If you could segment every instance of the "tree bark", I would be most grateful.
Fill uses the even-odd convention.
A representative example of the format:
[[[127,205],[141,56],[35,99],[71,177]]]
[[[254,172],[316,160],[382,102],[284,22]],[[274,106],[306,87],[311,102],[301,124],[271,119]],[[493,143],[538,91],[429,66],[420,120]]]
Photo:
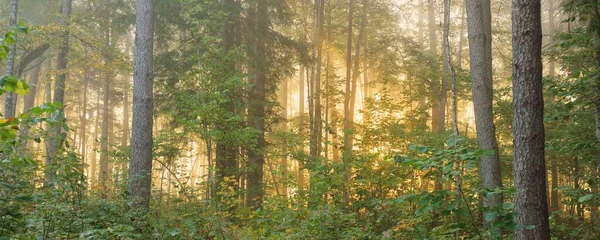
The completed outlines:
[[[111,81],[112,75],[110,67],[111,63],[110,57],[106,55],[104,63],[108,70],[104,72],[103,89],[103,105],[102,130],[100,156],[100,170],[99,179],[102,197],[106,197],[109,178],[109,170],[108,147],[110,138],[109,133],[109,123],[111,120],[109,110],[111,86]],[[112,10],[111,7],[111,0],[106,0],[106,12],[105,47],[109,50],[112,46],[111,37],[112,33],[111,20],[112,22],[111,15]]]
[[[281,98],[281,103],[283,110],[283,121],[282,126],[284,133],[288,133],[289,129],[288,123],[289,118],[288,114],[289,106],[289,94],[288,90],[289,80],[284,78],[282,85]],[[283,197],[287,199],[288,195],[288,155],[284,153],[281,157],[280,165],[281,179],[281,192]],[[286,149],[287,149],[288,144],[287,140],[283,140],[286,141],[283,143]]]
[[[447,98],[448,92],[448,84],[451,80],[450,81],[451,76],[449,39],[450,29],[450,0],[444,0],[444,18],[443,25],[442,56],[442,82],[440,96],[439,114],[438,131],[443,133],[444,131],[445,133],[446,117]]]
[[[305,98],[305,68],[303,64],[300,64],[299,75],[299,114],[300,124],[299,133],[302,134],[304,127],[304,123],[303,118],[304,120]],[[297,183],[299,191],[303,191],[306,187],[306,183],[304,169],[304,164],[300,161],[298,161]],[[305,148],[302,145],[301,148]]]
[[[248,113],[249,122],[256,132],[256,146],[248,148],[248,174],[246,206],[255,209],[261,208],[264,196],[263,179],[264,174],[265,150],[266,144],[265,137],[266,95],[266,86],[268,65],[266,52],[267,48],[264,37],[268,35],[269,26],[268,3],[266,0],[256,0],[256,11],[255,15],[256,23],[255,27],[257,39],[253,39],[255,58],[251,66],[255,75],[250,78],[250,82],[253,87],[251,89]]]
[[[27,95],[26,93],[22,112],[26,112],[34,106],[37,91],[37,87],[39,80],[39,76],[41,72],[41,69],[44,59],[40,57],[34,62],[34,66],[31,70],[29,74],[30,79],[29,81],[30,89]],[[22,136],[28,136],[29,130],[29,125],[24,123],[21,127],[19,135]]]
[[[491,15],[491,8],[489,0],[467,0],[466,4],[467,8],[469,49],[470,55],[473,102],[475,114],[476,131],[479,148],[492,153],[481,157],[480,176],[483,186],[487,188],[493,189],[502,187],[502,181],[498,147],[494,122],[493,119],[493,89],[492,54]],[[503,197],[500,193],[489,198],[485,198],[483,201],[484,208],[492,209],[503,203]],[[492,222],[496,219],[492,219],[488,222]]]
[[[94,124],[93,147],[93,153],[91,156],[90,167],[89,172],[90,170],[90,185],[92,186],[96,183],[97,179],[97,159],[98,161],[97,147],[100,126],[100,91],[101,87],[99,86],[97,90],[95,107],[96,109],[94,114],[95,120]]]
[[[313,164],[317,169],[321,164],[320,159],[322,142],[321,119],[322,110],[321,103],[321,82],[322,60],[323,47],[322,47],[323,39],[324,14],[325,0],[314,0],[314,12],[315,16],[313,42],[313,54],[315,58],[313,77],[314,81],[312,90],[313,90],[311,102],[314,109],[311,109],[313,118],[312,120],[310,136],[310,152]],[[311,174],[310,183],[310,193],[312,194],[319,195],[318,191],[315,187],[318,180],[319,171],[314,174]],[[312,196],[309,200],[314,200],[320,196]]]
[[[550,206],[550,211],[553,212],[559,211],[558,178],[558,162],[556,158],[551,158],[550,162],[551,168],[551,173]],[[555,13],[554,6],[554,0],[547,0],[548,8],[548,35],[550,35],[550,39],[551,45],[555,34],[555,26],[554,17]],[[555,77],[555,63],[554,59],[550,58],[548,65],[549,70],[548,73],[550,77]]]
[[[451,0],[444,0],[444,39],[444,49],[445,66],[444,66],[447,70],[446,82],[450,81],[451,89],[451,108],[452,126],[453,134],[458,136],[459,134],[457,112],[457,97],[456,80],[456,76],[454,68],[452,64],[451,55],[451,50],[449,37],[450,33],[450,12]],[[442,108],[445,108],[446,96],[446,91],[442,91],[442,95],[443,101]],[[443,116],[441,122],[444,123],[446,118]],[[446,127],[442,125],[439,126],[442,130]],[[445,115],[445,111],[441,112]],[[442,85],[448,85],[446,83]]]
[[[457,50],[457,67],[459,70],[462,69],[463,53],[464,43],[465,41],[464,32],[466,28],[466,3],[465,1],[465,5],[461,5],[461,22],[459,36],[459,44]]]
[[[336,77],[334,76],[332,77],[333,72],[332,61],[332,53],[330,48],[327,48],[325,58],[326,56],[325,71],[325,108],[324,112],[325,116],[324,122],[325,126],[324,136],[325,140],[324,149],[324,158],[327,159],[329,158],[330,142],[330,134],[331,126],[330,122],[331,118],[331,111],[332,105],[331,90],[333,86],[331,84],[331,79]],[[329,1],[327,6],[328,10],[328,15],[327,32],[325,36],[326,40],[329,42],[331,41],[332,23],[332,12],[331,1]],[[333,150],[335,151],[335,147]]]
[[[351,132],[351,125],[350,116],[353,115],[350,108],[351,100],[351,92],[352,86],[351,82],[352,78],[352,56],[353,30],[354,0],[349,0],[348,23],[348,28],[347,33],[348,37],[347,41],[346,64],[346,77],[345,90],[344,113],[344,150],[343,152],[344,178],[346,185],[350,179],[350,163],[352,155],[352,143],[350,139],[352,137]],[[349,199],[348,186],[343,186],[343,201],[344,205],[348,205]]]
[[[133,102],[133,109],[131,147],[131,158],[129,170],[129,182],[128,189],[132,199],[134,209],[148,210],[151,194],[152,162],[152,155],[153,141],[152,137],[153,121],[153,51],[154,43],[153,39],[154,27],[154,21],[153,17],[154,7],[153,0],[136,0],[136,27],[135,48],[134,71]]]
[[[440,124],[440,95],[440,91],[439,80],[435,78],[438,76],[437,73],[439,67],[437,47],[437,43],[438,39],[437,34],[437,27],[435,15],[435,0],[428,0],[428,20],[429,42],[429,49],[433,64],[432,63],[433,68],[431,69],[434,73],[430,80],[431,80],[430,86],[431,90],[431,108],[432,131],[435,133],[441,133]],[[438,189],[439,186],[436,180],[436,189]]]
[[[89,76],[89,72],[86,68],[84,71],[83,84],[84,84],[83,93],[83,102],[81,106],[80,125],[80,153],[82,157],[84,169],[88,159],[87,156],[87,112],[88,96]]]
[[[67,75],[67,57],[69,49],[69,37],[70,33],[68,21],[71,15],[72,5],[72,0],[63,0],[62,9],[62,14],[63,16],[60,24],[65,28],[62,36],[62,40],[58,55],[57,64],[57,73],[54,89],[54,102],[65,104],[64,100],[65,90],[65,83]],[[55,116],[60,122],[54,126],[52,136],[47,141],[46,175],[45,187],[50,183],[53,182],[56,172],[53,170],[57,151],[61,148],[64,141],[63,135],[61,134],[63,126],[62,120],[64,119],[64,109],[59,109],[55,115]]]
[[[550,239],[546,178],[545,154],[544,147],[545,142],[544,123],[544,107],[542,85],[542,50],[541,4],[539,0],[512,0],[513,42],[513,97],[514,117],[513,122],[514,142],[514,168],[515,186],[518,191],[515,196],[515,222],[522,226],[536,226],[532,229],[525,228],[515,230],[514,239]]]
[[[422,93],[418,100],[417,107],[419,112],[418,117],[418,121],[417,125],[419,129],[423,130],[427,129],[427,115],[426,96]],[[423,15],[424,9],[424,0],[419,0],[418,3],[418,42],[419,46],[425,49],[424,42],[424,13]],[[419,84],[417,92],[424,93],[426,88],[425,84]]]
[[[231,143],[231,139],[227,138],[225,139],[219,139],[216,144],[216,153],[215,162],[217,171],[215,184],[218,188],[223,187],[230,188],[235,192],[238,188],[238,182],[237,175],[238,171],[237,152],[237,148]],[[235,44],[235,26],[238,16],[238,8],[236,0],[223,0],[222,3],[228,16],[223,26],[222,35],[223,39],[222,46],[223,56],[228,56]],[[222,74],[224,81],[228,81],[237,70],[235,61],[227,57],[223,62],[226,66],[225,70]],[[233,117],[236,113],[235,102],[232,100],[223,104],[222,107]],[[224,89],[230,99],[237,99],[237,89]],[[232,130],[231,127],[223,124],[216,127],[226,135]]]
[[[4,118],[11,118],[15,117],[16,111],[16,101],[17,95],[13,92],[9,92],[5,94],[5,109]],[[9,76],[15,74],[14,70],[15,66],[16,52],[16,43],[11,45],[7,61],[6,70],[6,75]],[[19,0],[11,0],[10,9],[10,16],[9,23],[11,27],[16,27],[17,25],[18,4]],[[16,41],[16,34],[15,39]]]

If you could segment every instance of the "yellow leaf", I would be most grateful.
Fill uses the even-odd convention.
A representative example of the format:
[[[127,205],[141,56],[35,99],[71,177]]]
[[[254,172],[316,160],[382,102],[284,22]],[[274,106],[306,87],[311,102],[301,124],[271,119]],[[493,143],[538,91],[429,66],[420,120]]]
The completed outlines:
[[[17,84],[17,89],[16,87],[15,92],[19,95],[25,95],[28,91],[28,86],[21,81],[18,81]]]

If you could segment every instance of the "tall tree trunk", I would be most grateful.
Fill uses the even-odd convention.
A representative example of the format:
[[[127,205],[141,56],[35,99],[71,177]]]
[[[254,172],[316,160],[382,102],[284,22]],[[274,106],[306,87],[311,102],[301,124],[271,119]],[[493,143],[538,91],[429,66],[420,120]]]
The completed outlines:
[[[351,125],[350,116],[353,115],[350,108],[351,100],[351,91],[352,87],[351,83],[352,77],[352,54],[353,30],[354,0],[349,0],[348,23],[348,28],[347,33],[348,37],[347,41],[346,64],[346,77],[345,90],[344,113],[344,152],[343,150],[344,180],[345,184],[348,184],[350,179],[350,163],[352,156],[352,143],[350,140],[351,136]],[[344,205],[348,205],[349,199],[348,186],[343,186],[343,199]]]
[[[449,45],[450,23],[450,0],[444,0],[444,14],[442,48],[442,82],[440,95],[439,116],[438,129],[441,133],[445,131],[446,115],[447,100],[448,90],[448,82],[450,82],[451,74]]]
[[[573,176],[574,186],[574,190],[578,191],[581,187],[580,185],[581,175],[580,166],[578,157],[573,158],[573,167],[574,171]],[[577,202],[575,210],[575,215],[577,219],[581,222],[585,221],[584,220],[583,204],[575,199],[573,200]]]
[[[417,108],[419,112],[418,117],[418,121],[417,126],[423,130],[427,128],[427,115],[426,96],[423,94],[421,94],[418,100]],[[426,47],[423,45],[424,39],[424,25],[425,27],[424,18],[424,14],[423,14],[425,7],[424,0],[419,0],[418,5],[418,43],[423,50]],[[425,93],[425,84],[419,84],[418,93]]]
[[[101,144],[100,156],[100,172],[99,179],[102,196],[106,197],[109,179],[109,169],[108,148],[110,139],[109,132],[109,123],[111,120],[109,110],[111,86],[111,81],[112,75],[110,67],[111,63],[111,59],[107,56],[104,63],[108,70],[104,72],[103,91],[103,112]],[[105,48],[110,49],[112,45],[111,39],[112,33],[111,20],[111,0],[106,0],[105,13],[106,13],[105,32]]]
[[[45,89],[44,90],[44,98],[45,103],[50,103],[52,100],[52,61],[50,57],[47,61],[47,68],[44,85]]]
[[[444,55],[444,60],[445,64],[443,67],[449,72],[450,76],[446,76],[446,82],[448,78],[450,78],[451,86],[451,92],[452,96],[451,101],[451,106],[452,128],[454,136],[459,136],[458,122],[457,111],[457,100],[456,77],[454,69],[452,65],[451,56],[451,51],[449,38],[450,32],[450,12],[451,0],[444,0],[444,30],[443,37],[444,35],[443,44],[445,54]],[[454,170],[459,172],[454,178],[455,192],[456,196],[461,196],[462,192],[462,170],[459,159],[454,159]],[[461,219],[459,214],[455,214],[455,223],[460,224]],[[460,230],[455,233],[455,239],[460,239],[461,234]],[[443,129],[444,126],[439,126]],[[441,105],[445,107],[445,104]],[[460,201],[459,206],[460,208]]]
[[[25,98],[23,108],[23,113],[34,107],[37,90],[37,86],[39,81],[39,76],[41,72],[41,68],[44,60],[41,56],[34,61],[34,66],[31,70],[29,74],[30,79],[29,81],[30,89]],[[28,136],[29,130],[29,125],[23,123],[20,130],[20,136]]]
[[[96,102],[95,106],[96,110],[94,114],[95,120],[94,126],[93,147],[93,153],[91,157],[90,166],[90,185],[92,186],[96,183],[97,179],[97,159],[98,161],[97,147],[100,126],[100,91],[101,87],[99,86],[97,91],[96,98]]]
[[[441,99],[439,81],[437,78],[438,68],[439,68],[438,63],[437,40],[438,42],[437,33],[437,27],[435,15],[435,0],[428,0],[428,19],[429,41],[429,49],[432,60],[432,70],[434,73],[430,79],[432,84],[430,85],[431,91],[431,111],[432,131],[435,133],[440,133],[443,131],[440,127],[441,123],[440,114],[440,101]],[[436,175],[434,186],[434,191],[439,191],[443,188],[441,172]]]
[[[325,146],[325,159],[329,159],[329,155],[330,150],[334,161],[339,161],[339,150],[337,146],[337,119],[333,117],[336,110],[336,100],[332,96],[332,90],[336,89],[335,80],[336,77],[335,72],[333,56],[333,52],[331,48],[326,48],[326,97],[325,122],[326,126],[325,133],[325,138],[327,143]],[[333,9],[331,5],[331,0],[328,3],[328,18],[326,38],[328,43],[332,43],[332,33],[333,29],[332,20],[333,18],[332,13]]]
[[[514,166],[515,186],[518,191],[515,196],[515,222],[522,226],[536,226],[532,229],[523,228],[515,230],[515,239],[550,239],[550,235],[546,181],[546,171],[544,146],[545,142],[544,123],[544,109],[542,85],[542,56],[541,5],[539,0],[513,0],[512,4],[513,22],[513,96],[514,118],[513,122],[514,142]]]
[[[600,69],[600,44],[597,43],[600,38],[600,5],[596,1],[592,1],[587,4],[591,4],[595,14],[593,18],[594,24],[590,24],[590,26],[594,26],[596,29],[592,29],[596,34],[596,61],[597,69]],[[600,142],[600,79],[596,79],[595,83],[596,95],[594,100],[595,106],[595,113],[596,135],[596,139]],[[594,171],[596,176],[599,177],[598,174],[600,174],[600,148],[599,146],[597,157],[595,169]],[[598,206],[591,206],[592,211],[592,215],[595,221],[600,219],[598,211]],[[593,191],[597,193],[599,187],[599,183],[595,183],[592,187]]]
[[[313,127],[311,130],[311,151],[311,155],[314,159],[320,156],[321,124],[321,91],[320,86],[321,86],[322,52],[322,42],[324,11],[324,0],[315,0],[314,4],[315,12],[315,21],[313,45],[313,54],[315,58],[314,69],[313,73],[314,85],[313,99],[311,99],[314,107],[313,114],[314,118]]]
[[[16,111],[16,101],[17,95],[13,92],[9,92],[5,94],[5,109],[4,118],[10,118],[15,117]],[[16,54],[16,43],[10,46],[9,56],[8,56],[6,68],[6,76],[14,75]],[[10,18],[9,23],[11,27],[15,27],[17,24],[18,0],[11,0],[10,9]],[[15,39],[16,41],[16,34]]]
[[[230,188],[236,191],[238,184],[238,180],[236,176],[238,171],[237,152],[237,148],[231,143],[231,139],[227,138],[216,142],[216,155],[215,162],[217,171],[215,184],[219,187],[225,187]],[[223,55],[226,56],[231,52],[235,44],[235,26],[238,16],[238,8],[236,0],[223,0],[222,3],[229,16],[223,26],[222,34],[223,38],[222,47]],[[224,82],[231,78],[232,74],[235,74],[236,70],[236,62],[228,57],[227,56],[223,63],[227,66],[225,71],[222,73]],[[233,100],[225,103],[221,106],[232,116],[236,115],[235,103]],[[230,99],[237,99],[237,89],[225,89]],[[232,130],[230,126],[221,125],[216,127],[227,134],[227,132]]]
[[[303,118],[304,120],[305,98],[305,67],[301,62],[299,72],[299,117],[300,121],[299,133],[302,134],[304,127],[304,123]],[[300,193],[306,188],[306,183],[304,169],[304,164],[300,161],[298,161],[297,183]],[[305,148],[302,145],[301,148]]]
[[[368,49],[367,25],[366,22],[364,28],[363,45],[363,49],[364,54],[363,61],[363,84],[362,82],[363,88],[363,108],[365,108],[368,98],[370,98],[369,78],[370,70],[369,68],[370,66],[369,62]]]
[[[265,105],[267,100],[266,95],[266,86],[268,65],[266,52],[267,48],[264,37],[268,36],[269,21],[267,0],[256,0],[256,20],[255,33],[257,37],[253,41],[255,53],[255,58],[252,65],[255,76],[251,77],[250,82],[253,86],[250,94],[251,98],[249,102],[248,117],[250,124],[256,132],[256,145],[248,149],[248,181],[246,206],[256,209],[261,208],[264,196],[263,179],[264,174],[265,150],[266,145],[265,138],[265,116],[266,112]]]
[[[357,39],[357,43],[355,49],[354,60],[354,65],[352,73],[352,89],[350,99],[350,114],[349,116],[350,124],[353,124],[355,115],[355,107],[356,97],[358,85],[357,83],[360,76],[361,48],[365,39],[365,35],[367,20],[367,9],[369,5],[369,0],[363,0],[363,3],[361,15],[361,19],[359,29],[359,34]],[[353,135],[351,132],[351,137],[349,138],[351,146],[353,146]]]
[[[440,133],[441,129],[439,128],[440,124],[440,91],[439,80],[435,77],[440,76],[437,73],[439,67],[438,64],[438,60],[437,43],[438,39],[437,34],[437,27],[435,15],[435,0],[428,0],[428,20],[429,42],[429,49],[433,64],[431,69],[434,73],[430,80],[431,80],[431,108],[432,131],[435,133]],[[436,181],[436,189],[439,190],[441,189],[440,184],[437,184],[438,181]]]
[[[552,212],[559,211],[558,186],[558,162],[556,158],[551,158],[550,162],[551,168],[551,184],[550,211]],[[548,8],[548,35],[550,35],[551,42],[552,44],[555,33],[555,25],[554,18],[555,14],[554,5],[554,0],[547,0]],[[550,58],[548,66],[549,70],[548,72],[550,77],[555,77],[555,64],[554,59]]]
[[[367,15],[368,0],[363,0],[361,19],[358,38],[355,50],[354,61],[351,56],[352,46],[352,38],[353,34],[352,29],[354,6],[353,0],[350,3],[350,8],[348,38],[348,64],[346,88],[345,101],[344,128],[344,156],[345,178],[345,183],[348,184],[351,178],[351,171],[352,151],[354,144],[354,137],[353,128],[355,112],[355,106],[357,87],[357,81],[360,76],[360,53],[365,31]],[[350,189],[346,186],[343,191],[343,199],[346,206],[349,201],[349,193]],[[351,70],[352,62],[354,66]]]
[[[111,120],[109,111],[110,91],[110,80],[107,72],[103,84],[103,113],[102,117],[100,145],[101,145],[100,152],[100,164],[99,181],[103,198],[106,197],[107,187],[107,183],[109,179],[108,173],[109,171],[108,147],[110,138],[109,135],[109,125]]]
[[[132,134],[131,143],[131,158],[129,170],[129,184],[128,189],[133,201],[133,207],[148,211],[151,191],[153,141],[152,137],[153,121],[153,45],[154,24],[153,15],[154,9],[153,0],[136,0],[136,27],[135,48],[134,71],[133,102]]]
[[[459,36],[459,44],[457,50],[457,67],[459,70],[462,69],[463,53],[464,44],[465,40],[464,34],[466,27],[466,9],[465,5],[461,5],[461,22]]]
[[[285,78],[282,83],[281,96],[281,103],[283,110],[283,122],[282,126],[284,133],[288,133],[289,107],[289,94],[288,90],[289,80]],[[284,154],[281,158],[280,164],[281,180],[281,192],[284,198],[288,198],[288,155]],[[287,150],[288,147],[287,136],[283,144]]]
[[[331,91],[335,87],[332,84],[332,79],[335,79],[335,75],[333,65],[331,48],[326,48],[326,70],[325,77],[326,75],[325,86],[325,121],[324,119],[325,127],[325,139],[326,143],[324,153],[325,151],[325,159],[329,159],[330,143],[330,131],[332,131],[331,126],[331,115],[332,105],[334,108],[336,103],[332,102]],[[326,38],[328,42],[332,42],[332,12],[331,1],[329,1],[327,6],[328,10],[328,18]],[[337,150],[334,146],[331,151],[335,151]],[[335,134],[333,137],[335,138]]]
[[[313,54],[315,58],[314,69],[312,74],[314,79],[313,86],[311,89],[313,91],[311,102],[314,109],[311,109],[313,118],[311,123],[310,140],[310,152],[313,163],[318,169],[321,164],[321,144],[322,146],[321,116],[322,112],[321,107],[321,82],[322,60],[322,52],[324,17],[325,0],[315,0],[314,3],[315,16],[313,41]],[[310,183],[310,193],[315,195],[310,198],[310,200],[316,200],[320,194],[316,188],[320,173],[317,171],[313,174],[311,174]]]
[[[50,57],[47,61],[47,68],[44,85],[45,83],[44,96],[44,102],[47,103],[51,103],[52,101],[52,85],[53,79],[52,72],[52,61]],[[45,130],[48,132],[52,132],[52,127],[49,125],[47,125]],[[51,118],[52,114],[47,113],[46,116],[47,118]],[[46,151],[48,151],[48,149],[49,145],[47,143],[46,147]]]
[[[114,112],[111,108],[108,115],[109,119],[107,148],[107,152],[111,150],[111,146],[117,145],[117,138],[115,132],[115,124],[116,126],[115,120],[116,118]],[[109,177],[112,172],[112,178],[113,182],[112,190],[111,188],[110,184],[106,184],[106,192],[107,194],[118,187],[119,178],[120,170],[120,165],[116,164],[112,161],[108,161],[108,169],[107,174]],[[112,99],[113,102],[114,98],[113,94],[110,94],[109,99]],[[108,180],[107,183],[111,183]]]
[[[129,138],[131,137],[130,128],[130,110],[131,106],[130,97],[130,92],[131,90],[130,85],[130,81],[129,83],[130,78],[127,78],[127,82],[123,90],[124,91],[123,112],[123,130],[121,138],[121,146],[124,147],[128,147],[129,145]]]
[[[444,55],[445,63],[444,67],[448,73],[447,72],[446,81],[450,80],[451,88],[451,111],[453,135],[459,136],[458,122],[457,111],[457,97],[456,80],[456,76],[454,68],[452,64],[450,42],[449,38],[450,34],[450,12],[451,0],[444,0],[444,41]],[[443,101],[442,108],[445,108],[446,96],[445,91],[442,91],[442,95]],[[446,122],[445,121],[445,117],[442,117],[442,123]],[[443,124],[439,128],[444,129]],[[443,84],[447,86],[447,83]],[[445,116],[445,110],[444,113]]]
[[[80,124],[80,152],[82,157],[84,168],[87,163],[88,158],[87,157],[87,114],[88,94],[89,72],[86,68],[84,71],[83,84],[84,82],[83,95],[83,102],[81,107]]]
[[[64,104],[65,84],[67,73],[67,57],[69,49],[69,37],[70,33],[68,21],[71,15],[72,5],[72,0],[63,0],[62,9],[62,13],[63,17],[60,24],[65,28],[62,36],[62,40],[58,55],[57,64],[57,72],[58,72],[55,83],[54,92],[54,97],[53,101]],[[52,136],[47,141],[46,175],[45,187],[46,186],[53,181],[56,173],[54,170],[55,159],[57,152],[62,146],[64,139],[61,134],[63,126],[62,120],[64,119],[64,113],[63,109],[59,109],[55,115],[56,118],[59,119],[59,123],[54,125]]]
[[[490,155],[481,156],[480,176],[483,186],[492,189],[502,187],[502,182],[499,155],[495,127],[493,120],[493,91],[492,46],[491,23],[491,8],[489,0],[467,0],[468,33],[471,68],[473,103],[474,107],[477,138],[479,148],[486,151],[491,151]],[[484,198],[483,203],[484,207],[488,209],[493,209],[503,203],[503,197],[500,193],[489,198]],[[489,223],[495,220],[490,219]]]

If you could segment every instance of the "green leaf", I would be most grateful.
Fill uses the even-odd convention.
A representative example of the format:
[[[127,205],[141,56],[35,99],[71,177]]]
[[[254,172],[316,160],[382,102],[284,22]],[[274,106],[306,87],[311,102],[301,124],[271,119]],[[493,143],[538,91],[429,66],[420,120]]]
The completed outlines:
[[[169,232],[170,236],[174,237],[180,235],[180,232],[177,230],[173,230]]]
[[[526,228],[524,229],[531,230],[535,229],[535,225],[528,225],[524,227]]]
[[[488,212],[490,213],[486,213],[485,219],[487,223],[488,222],[494,220],[498,216],[496,212]]]
[[[15,42],[15,37],[16,37],[15,33],[11,32],[8,32],[5,36],[4,41],[7,45],[11,45],[15,44],[16,40]]]
[[[29,86],[26,82],[22,81],[18,81],[16,84],[15,93],[22,96],[26,94],[29,90]]]
[[[578,202],[582,203],[590,200],[596,196],[595,194],[588,194],[584,196],[583,196],[578,199]]]
[[[513,209],[514,207],[514,203],[510,202],[506,202],[502,204],[502,208],[505,209]]]
[[[417,147],[417,145],[413,144],[409,144],[408,148],[410,151],[414,151]]]
[[[394,155],[394,162],[397,163],[405,164],[406,163],[410,163],[411,161],[412,160],[408,158],[408,157],[400,155],[396,155],[395,157]]]
[[[26,24],[26,23],[22,21],[16,26],[16,30],[23,33],[27,33],[29,32],[29,28]]]
[[[401,203],[405,201],[409,201],[410,202],[414,201],[417,196],[418,195],[412,194],[408,194],[410,195],[401,196],[396,199],[397,204],[398,203]]]
[[[428,151],[428,147],[424,146],[419,146],[417,149],[418,152],[420,153],[424,153]]]

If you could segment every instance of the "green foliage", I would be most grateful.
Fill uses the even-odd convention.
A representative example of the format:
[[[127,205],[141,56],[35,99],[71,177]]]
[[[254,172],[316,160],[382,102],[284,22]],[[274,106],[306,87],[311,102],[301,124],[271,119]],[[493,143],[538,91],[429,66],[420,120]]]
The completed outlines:
[[[479,188],[478,180],[470,177],[470,173],[476,171],[479,163],[479,158],[491,153],[473,148],[464,137],[451,135],[444,148],[440,149],[410,144],[407,148],[413,153],[409,156],[403,155],[394,155],[394,161],[399,164],[410,167],[416,171],[424,172],[423,178],[438,182],[443,185],[448,183],[453,185],[454,190],[436,190],[432,192],[415,190],[399,197],[395,200],[413,214],[412,221],[407,221],[403,227],[415,238],[425,238],[434,236],[441,237],[445,236],[449,238],[457,234],[467,238],[474,238],[486,236],[496,239],[503,239],[502,229],[511,231],[519,227],[514,224],[512,213],[514,205],[507,201],[496,209],[484,209],[477,203],[482,197],[487,198],[497,194],[512,195],[514,190]],[[486,221],[496,220],[482,225],[481,213],[486,212],[484,217]],[[422,231],[430,227],[433,231]]]
[[[343,77],[337,75],[346,46],[347,1],[329,1],[327,19],[326,53],[329,65],[321,79],[327,83],[321,98],[329,109],[322,126],[331,138],[323,140],[323,147],[330,151],[314,158],[307,153],[309,114],[285,120],[283,112],[276,99],[277,85],[286,78],[293,93],[296,81],[290,79],[298,61],[308,70],[309,81],[315,59],[310,54],[311,1],[268,0],[271,26],[266,36],[255,36],[250,10],[257,1],[243,1],[242,5],[229,5],[217,0],[156,1],[156,118],[160,129],[154,139],[154,171],[162,173],[160,186],[153,187],[151,209],[146,214],[131,208],[126,197],[128,146],[113,146],[107,153],[111,163],[122,174],[114,175],[114,186],[106,194],[89,187],[83,171],[86,161],[67,144],[59,151],[55,163],[47,166],[39,161],[44,155],[27,149],[28,144],[38,144],[53,137],[43,126],[61,124],[65,140],[73,132],[60,115],[48,116],[63,108],[62,104],[44,104],[14,118],[0,120],[0,239],[384,239],[506,239],[514,229],[530,229],[534,226],[516,226],[513,220],[514,204],[508,200],[495,209],[483,209],[480,200],[502,194],[510,200],[516,189],[488,189],[480,187],[478,175],[479,158],[491,153],[476,149],[474,139],[430,133],[428,123],[433,93],[430,85],[440,78],[439,57],[403,32],[411,30],[399,28],[397,23],[413,16],[396,14],[393,4],[386,0],[370,0],[362,66],[366,72],[375,72],[375,77],[368,76],[374,94],[363,102],[362,121],[354,122],[355,143],[350,162],[350,177],[346,178],[346,166],[330,153],[341,155],[343,140],[342,117],[339,111],[343,100]],[[568,34],[559,34],[553,47],[547,53],[562,66],[561,75],[545,79],[547,152],[549,165],[557,166],[560,179],[561,208],[555,210],[551,220],[554,236],[565,239],[594,238],[599,226],[588,217],[600,203],[597,187],[599,180],[595,172],[599,145],[594,135],[594,110],[599,76],[595,57],[600,31],[592,10],[598,6],[591,1],[577,0],[563,3],[573,27]],[[107,6],[95,0],[78,6],[90,16],[73,18],[71,58],[85,63],[70,65],[69,76],[74,78],[84,72],[92,87],[97,87],[96,75],[112,72],[117,76],[131,69],[121,48],[133,22],[133,1],[111,1],[111,28],[104,23]],[[248,121],[252,71],[257,53],[269,57],[268,77],[265,121],[267,126],[265,156],[264,188],[267,194],[261,209],[253,210],[244,207],[244,184],[236,185],[247,177],[245,151],[258,149],[257,132]],[[504,182],[510,184],[512,106],[509,83],[511,57],[495,56],[496,85],[494,111],[501,148]],[[235,148],[240,172],[217,183],[213,149],[221,143]],[[0,95],[7,92],[26,93],[30,86],[12,75],[0,78]],[[223,23],[229,21],[230,12],[237,13],[235,42],[229,50],[223,47]],[[25,25],[20,25],[0,39],[0,61],[6,58],[18,32],[27,32]],[[207,171],[203,176],[192,176],[180,161],[195,154]],[[461,102],[470,98],[469,71],[458,71],[458,97]],[[502,55],[510,44],[501,44],[509,35],[495,29],[494,56]],[[266,53],[259,53],[252,47],[257,38],[270,43]],[[58,40],[33,35],[26,45],[36,45],[41,38],[55,46]],[[300,189],[296,167],[307,174],[304,189]],[[44,180],[44,171],[57,172],[53,181]],[[111,89],[116,92],[110,102],[121,101],[121,89]],[[34,130],[25,136],[18,133],[25,124]],[[73,96],[81,93],[76,84],[67,87]],[[112,46],[106,46],[104,36],[109,28]],[[343,193],[349,189],[349,204],[343,203]],[[122,81],[117,86],[129,91],[128,82]],[[289,163],[286,171],[279,165],[284,158]],[[57,32],[56,25],[39,31]],[[508,19],[500,16],[494,22],[501,24]],[[286,195],[281,192],[283,182],[288,186]],[[435,190],[435,181],[442,185],[442,189]]]

